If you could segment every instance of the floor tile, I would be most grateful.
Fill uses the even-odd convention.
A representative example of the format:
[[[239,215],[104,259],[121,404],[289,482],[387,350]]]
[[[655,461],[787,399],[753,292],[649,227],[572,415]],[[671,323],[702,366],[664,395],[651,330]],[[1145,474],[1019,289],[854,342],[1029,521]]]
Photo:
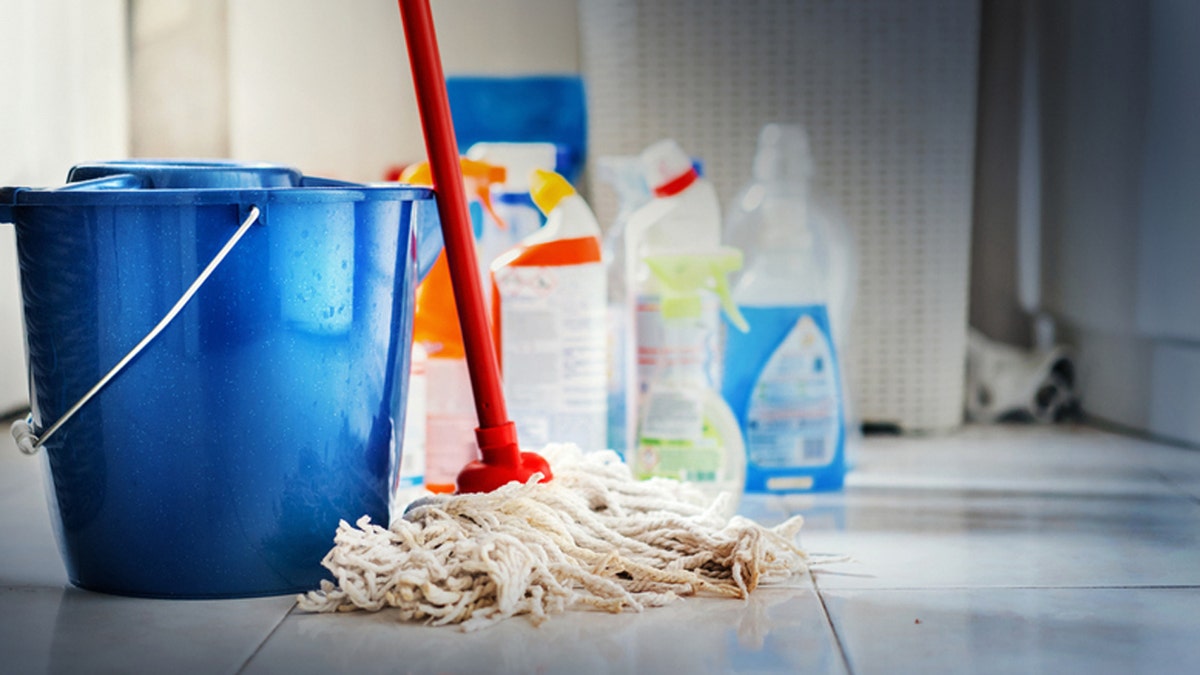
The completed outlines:
[[[87,672],[236,673],[294,605],[292,597],[215,601],[165,601],[115,597],[73,589],[12,588],[0,589],[3,629],[0,633],[0,649],[8,672]]]
[[[12,457],[5,459],[0,459],[0,472],[10,471],[14,474],[24,474],[24,479],[11,490],[0,495],[0,533],[5,533],[4,544],[0,545],[0,586],[28,586],[59,587],[66,585],[67,577],[50,522],[50,512],[46,499],[46,492],[40,472],[42,468],[40,458]],[[0,443],[0,454],[17,453],[17,449]]]
[[[22,489],[32,482],[41,482],[45,461],[43,457],[39,455],[29,456],[22,454],[18,449],[9,431],[9,425],[5,423],[0,423],[0,499],[13,492]]]
[[[952,488],[1031,494],[1074,494],[1105,496],[1174,494],[1163,478],[1159,465],[1172,462],[1200,469],[1200,454],[1116,435],[1086,427],[1007,425],[1003,426],[968,426],[951,434],[872,438],[857,469],[846,478],[849,487],[903,487],[943,489]]]
[[[850,553],[855,562],[828,566],[814,575],[819,589],[872,588],[977,588],[1019,586],[1026,587],[1118,587],[1176,585],[1200,585],[1200,556],[1195,549],[1187,550],[1157,547],[1126,547],[1117,542],[1081,539],[1038,545],[1020,536],[972,537],[927,534],[917,538],[901,534],[874,534],[849,536],[815,544],[816,549]]]
[[[1150,454],[1151,459],[1150,464],[1163,478],[1170,485],[1194,500],[1200,501],[1200,449],[1192,448],[1168,448]],[[1143,442],[1142,446],[1151,444]]]
[[[64,590],[60,588],[0,588],[0,653],[4,653],[4,667],[10,673],[31,673],[50,672],[56,646],[55,625]]]
[[[665,672],[712,673],[741,672],[845,672],[844,665],[816,595],[811,589],[770,589],[757,591],[748,601],[710,598],[689,598],[638,614],[615,615],[592,612],[568,612],[537,627],[520,617],[468,635],[453,628],[435,628],[398,623],[389,612],[322,615],[293,612],[249,663],[245,673],[414,672],[463,673],[598,673]]]
[[[1200,658],[1200,589],[997,589],[958,591],[825,591],[823,597],[853,672],[859,675],[879,673],[1122,673],[1193,673]]]
[[[947,587],[1200,585],[1200,504],[1181,496],[1119,498],[1039,497],[969,493],[934,495],[927,492],[859,491],[846,494],[847,505],[838,525],[807,527],[800,535],[801,545],[809,552],[850,556],[854,563],[830,566],[815,576],[819,588],[942,588]]]
[[[853,557],[855,563],[828,566],[815,575],[820,588],[920,588],[1026,586],[1138,586],[1168,584],[1200,584],[1200,503],[1163,477],[1164,466],[1185,479],[1200,471],[1200,454],[1086,428],[970,427],[951,435],[871,439],[860,465],[843,493],[781,497],[747,497],[742,511],[774,523],[800,513],[806,518],[800,542],[811,553]]]
[[[802,513],[801,544],[818,560],[848,554],[855,562],[825,562],[813,576],[757,592],[748,602],[694,598],[640,614],[568,613],[536,629],[522,618],[479,633],[398,624],[387,614],[310,615],[293,610],[292,598],[177,602],[104,596],[67,588],[46,503],[42,459],[21,456],[6,436],[0,440],[0,653],[16,672],[72,671],[177,672],[412,672],[846,672],[839,646],[846,648],[854,672],[1171,672],[1200,661],[1197,654],[1200,575],[1200,453],[1084,428],[1001,427],[968,427],[954,434],[868,439],[845,492],[827,495],[744,498],[741,511],[768,525]]]
[[[1168,478],[1169,482],[1194,501],[1200,504],[1200,477],[1192,477],[1188,478]]]

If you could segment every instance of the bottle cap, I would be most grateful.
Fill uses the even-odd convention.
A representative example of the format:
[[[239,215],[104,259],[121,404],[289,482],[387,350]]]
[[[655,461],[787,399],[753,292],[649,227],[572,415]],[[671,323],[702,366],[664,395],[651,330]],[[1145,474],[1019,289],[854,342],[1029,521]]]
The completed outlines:
[[[528,179],[532,171],[536,169],[552,170],[556,168],[558,150],[553,143],[482,142],[473,144],[468,150],[467,157],[473,160],[478,160],[507,168],[507,180],[504,185],[507,190],[524,192],[530,189]]]
[[[548,215],[558,204],[561,200],[576,193],[573,187],[560,175],[554,172],[535,168],[530,177],[530,193],[534,202],[543,214]]]
[[[772,123],[764,126],[760,133],[754,163],[754,177],[761,181],[779,180],[786,181],[807,181],[812,175],[814,171],[808,136],[802,126],[797,125]]]
[[[692,184],[698,177],[691,159],[674,140],[664,139],[649,146],[640,154],[640,159],[647,184],[657,197],[668,197],[680,193]]]

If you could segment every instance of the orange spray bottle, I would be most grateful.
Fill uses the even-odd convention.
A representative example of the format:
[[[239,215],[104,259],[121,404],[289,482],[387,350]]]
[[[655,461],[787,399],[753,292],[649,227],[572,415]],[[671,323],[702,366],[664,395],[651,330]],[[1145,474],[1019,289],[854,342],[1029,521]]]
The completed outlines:
[[[508,410],[524,446],[535,449],[550,441],[574,443],[587,450],[607,447],[606,273],[601,259],[600,228],[590,208],[565,179],[552,171],[535,170],[531,179],[531,197],[547,218],[546,224],[492,263],[492,327],[499,355]]]
[[[444,250],[416,291],[414,330],[414,350],[423,352],[425,375],[424,406],[410,404],[410,409],[425,410],[425,489],[439,493],[453,493],[457,475],[467,463],[478,458],[478,447],[475,430],[478,425],[463,341],[447,258]],[[491,207],[490,186],[505,181],[505,169],[463,157],[461,165],[469,199],[482,205],[485,216],[502,226]],[[407,169],[400,177],[401,182],[419,185],[431,185],[429,163],[422,162]]]

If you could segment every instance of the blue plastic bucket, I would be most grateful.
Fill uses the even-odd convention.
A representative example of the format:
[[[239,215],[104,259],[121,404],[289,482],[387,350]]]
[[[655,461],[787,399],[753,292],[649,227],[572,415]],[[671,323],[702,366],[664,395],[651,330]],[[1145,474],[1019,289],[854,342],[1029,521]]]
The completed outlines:
[[[190,598],[271,595],[312,589],[326,575],[320,566],[340,519],[388,522],[388,489],[399,464],[417,271],[432,262],[441,242],[431,191],[407,186],[374,187],[306,177],[287,167],[219,162],[117,162],[75,167],[59,189],[0,188],[0,221],[16,225],[34,431],[55,422],[162,318],[256,206],[260,215],[175,319],[131,363],[45,442],[50,500],[70,581],[83,588],[126,595]]]

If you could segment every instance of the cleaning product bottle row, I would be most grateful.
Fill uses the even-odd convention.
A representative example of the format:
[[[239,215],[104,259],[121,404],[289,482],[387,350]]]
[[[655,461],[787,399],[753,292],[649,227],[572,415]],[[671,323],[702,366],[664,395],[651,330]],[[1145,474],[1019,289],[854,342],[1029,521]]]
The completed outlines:
[[[838,489],[845,473],[847,404],[836,334],[844,331],[853,285],[841,222],[814,199],[812,159],[802,128],[770,124],[761,132],[752,181],[737,197],[727,217],[724,237],[717,193],[678,144],[668,139],[651,145],[638,156],[601,162],[601,177],[616,186],[621,208],[604,241],[592,211],[564,178],[547,170],[530,171],[528,192],[547,222],[540,230],[529,226],[520,242],[489,261],[488,298],[508,406],[523,444],[534,449],[548,442],[573,442],[586,449],[616,448],[640,477],[664,476],[687,481],[707,492],[787,492]],[[474,411],[445,259],[438,261],[418,292],[415,338],[427,352],[427,484],[433,490],[450,490],[459,467],[475,456]],[[478,231],[506,226],[490,205],[498,183],[523,184],[509,175],[501,178],[484,162],[465,171]]]
[[[639,475],[665,475],[713,486],[714,472],[727,481],[741,472],[735,465],[744,460],[747,492],[793,492],[838,489],[843,484],[850,427],[839,341],[845,339],[854,292],[854,248],[848,228],[812,187],[813,164],[806,134],[799,126],[771,124],[762,129],[751,182],[739,193],[726,216],[724,233],[716,193],[674,141],[655,142],[640,155],[641,172],[632,171],[629,158],[609,158],[600,163],[600,177],[615,187],[621,208],[606,238],[605,259],[610,268],[610,307],[616,344],[609,376],[610,405],[625,397],[624,415],[616,416],[610,407],[610,444],[627,449],[627,459]],[[725,276],[737,281],[726,299],[726,326],[718,326],[718,301],[727,290]],[[705,404],[705,389],[719,391],[727,407]],[[621,354],[620,344],[630,345],[629,354]]]

